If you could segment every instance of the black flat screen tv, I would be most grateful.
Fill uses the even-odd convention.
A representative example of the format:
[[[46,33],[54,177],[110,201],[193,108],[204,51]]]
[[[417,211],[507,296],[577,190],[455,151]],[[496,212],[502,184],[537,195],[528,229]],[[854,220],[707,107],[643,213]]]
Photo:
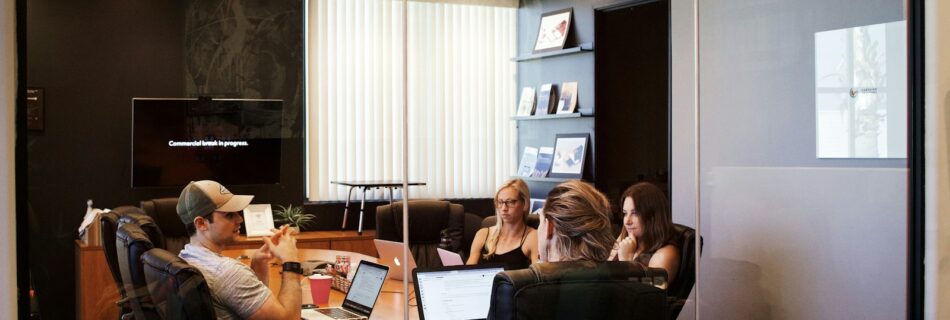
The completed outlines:
[[[154,187],[181,187],[192,181],[211,179],[226,185],[249,185],[276,184],[280,182],[282,105],[282,100],[244,99],[133,98],[132,145],[132,166],[131,183],[133,188]]]

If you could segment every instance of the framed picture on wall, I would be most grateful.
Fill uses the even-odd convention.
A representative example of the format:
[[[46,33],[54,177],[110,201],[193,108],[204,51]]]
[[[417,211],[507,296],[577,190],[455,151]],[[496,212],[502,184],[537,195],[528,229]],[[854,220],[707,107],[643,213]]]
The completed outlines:
[[[589,133],[572,133],[570,134],[557,134],[554,150],[553,161],[549,177],[582,179],[587,147],[589,140]]]
[[[563,49],[570,32],[570,27],[572,23],[573,7],[559,10],[542,14],[535,46],[533,52],[536,53]]]

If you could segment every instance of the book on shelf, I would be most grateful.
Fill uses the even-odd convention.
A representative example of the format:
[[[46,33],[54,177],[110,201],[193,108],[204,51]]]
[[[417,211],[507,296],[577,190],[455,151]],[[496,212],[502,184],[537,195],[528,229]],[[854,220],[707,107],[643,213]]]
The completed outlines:
[[[556,84],[543,84],[540,88],[538,96],[538,100],[535,115],[544,114],[554,114],[558,103],[558,89]]]
[[[540,147],[538,153],[536,164],[534,169],[530,177],[542,178],[547,177],[553,163],[553,157],[554,147]]]
[[[537,161],[538,153],[538,148],[530,147],[525,147],[523,155],[520,162],[518,171],[517,175],[524,177],[530,177],[535,167]]]
[[[517,112],[517,116],[529,116],[533,114],[535,109],[535,90],[532,86],[523,88],[519,105]]]
[[[560,97],[557,109],[556,114],[570,114],[575,112],[577,101],[577,82],[564,82],[561,87]]]

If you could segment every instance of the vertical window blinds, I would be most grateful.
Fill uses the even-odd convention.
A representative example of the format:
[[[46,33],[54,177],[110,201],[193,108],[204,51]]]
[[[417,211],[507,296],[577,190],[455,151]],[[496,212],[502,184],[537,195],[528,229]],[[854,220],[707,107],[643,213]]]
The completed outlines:
[[[426,182],[426,187],[412,187],[409,194],[414,198],[492,197],[496,187],[515,172],[515,123],[509,119],[516,109],[516,65],[508,59],[516,55],[516,8],[433,2],[408,2],[408,84],[403,83],[402,1],[380,0],[314,0],[309,3],[308,48],[308,122],[307,163],[309,199],[313,201],[346,199],[346,189],[329,183],[338,180],[402,179],[403,123],[402,105],[404,90],[408,93],[408,118],[405,122],[409,132],[409,180]],[[385,198],[389,195],[374,190],[367,198]]]

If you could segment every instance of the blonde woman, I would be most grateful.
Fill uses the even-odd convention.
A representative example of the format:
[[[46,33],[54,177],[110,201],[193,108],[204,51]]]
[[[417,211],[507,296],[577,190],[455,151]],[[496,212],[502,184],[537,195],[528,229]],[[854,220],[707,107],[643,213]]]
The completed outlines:
[[[611,232],[610,211],[609,202],[605,196],[589,184],[578,180],[572,180],[558,185],[550,191],[541,213],[540,222],[538,230],[538,247],[541,262],[576,261],[588,261],[601,262],[607,260],[613,241]]]
[[[496,223],[493,227],[479,229],[473,241],[467,264],[490,263],[502,263],[506,269],[520,269],[527,268],[530,264],[538,261],[537,243],[529,240],[536,238],[536,230],[530,227],[526,223],[529,207],[530,192],[526,184],[522,179],[514,179],[508,181],[497,190],[494,199],[496,210]]]

